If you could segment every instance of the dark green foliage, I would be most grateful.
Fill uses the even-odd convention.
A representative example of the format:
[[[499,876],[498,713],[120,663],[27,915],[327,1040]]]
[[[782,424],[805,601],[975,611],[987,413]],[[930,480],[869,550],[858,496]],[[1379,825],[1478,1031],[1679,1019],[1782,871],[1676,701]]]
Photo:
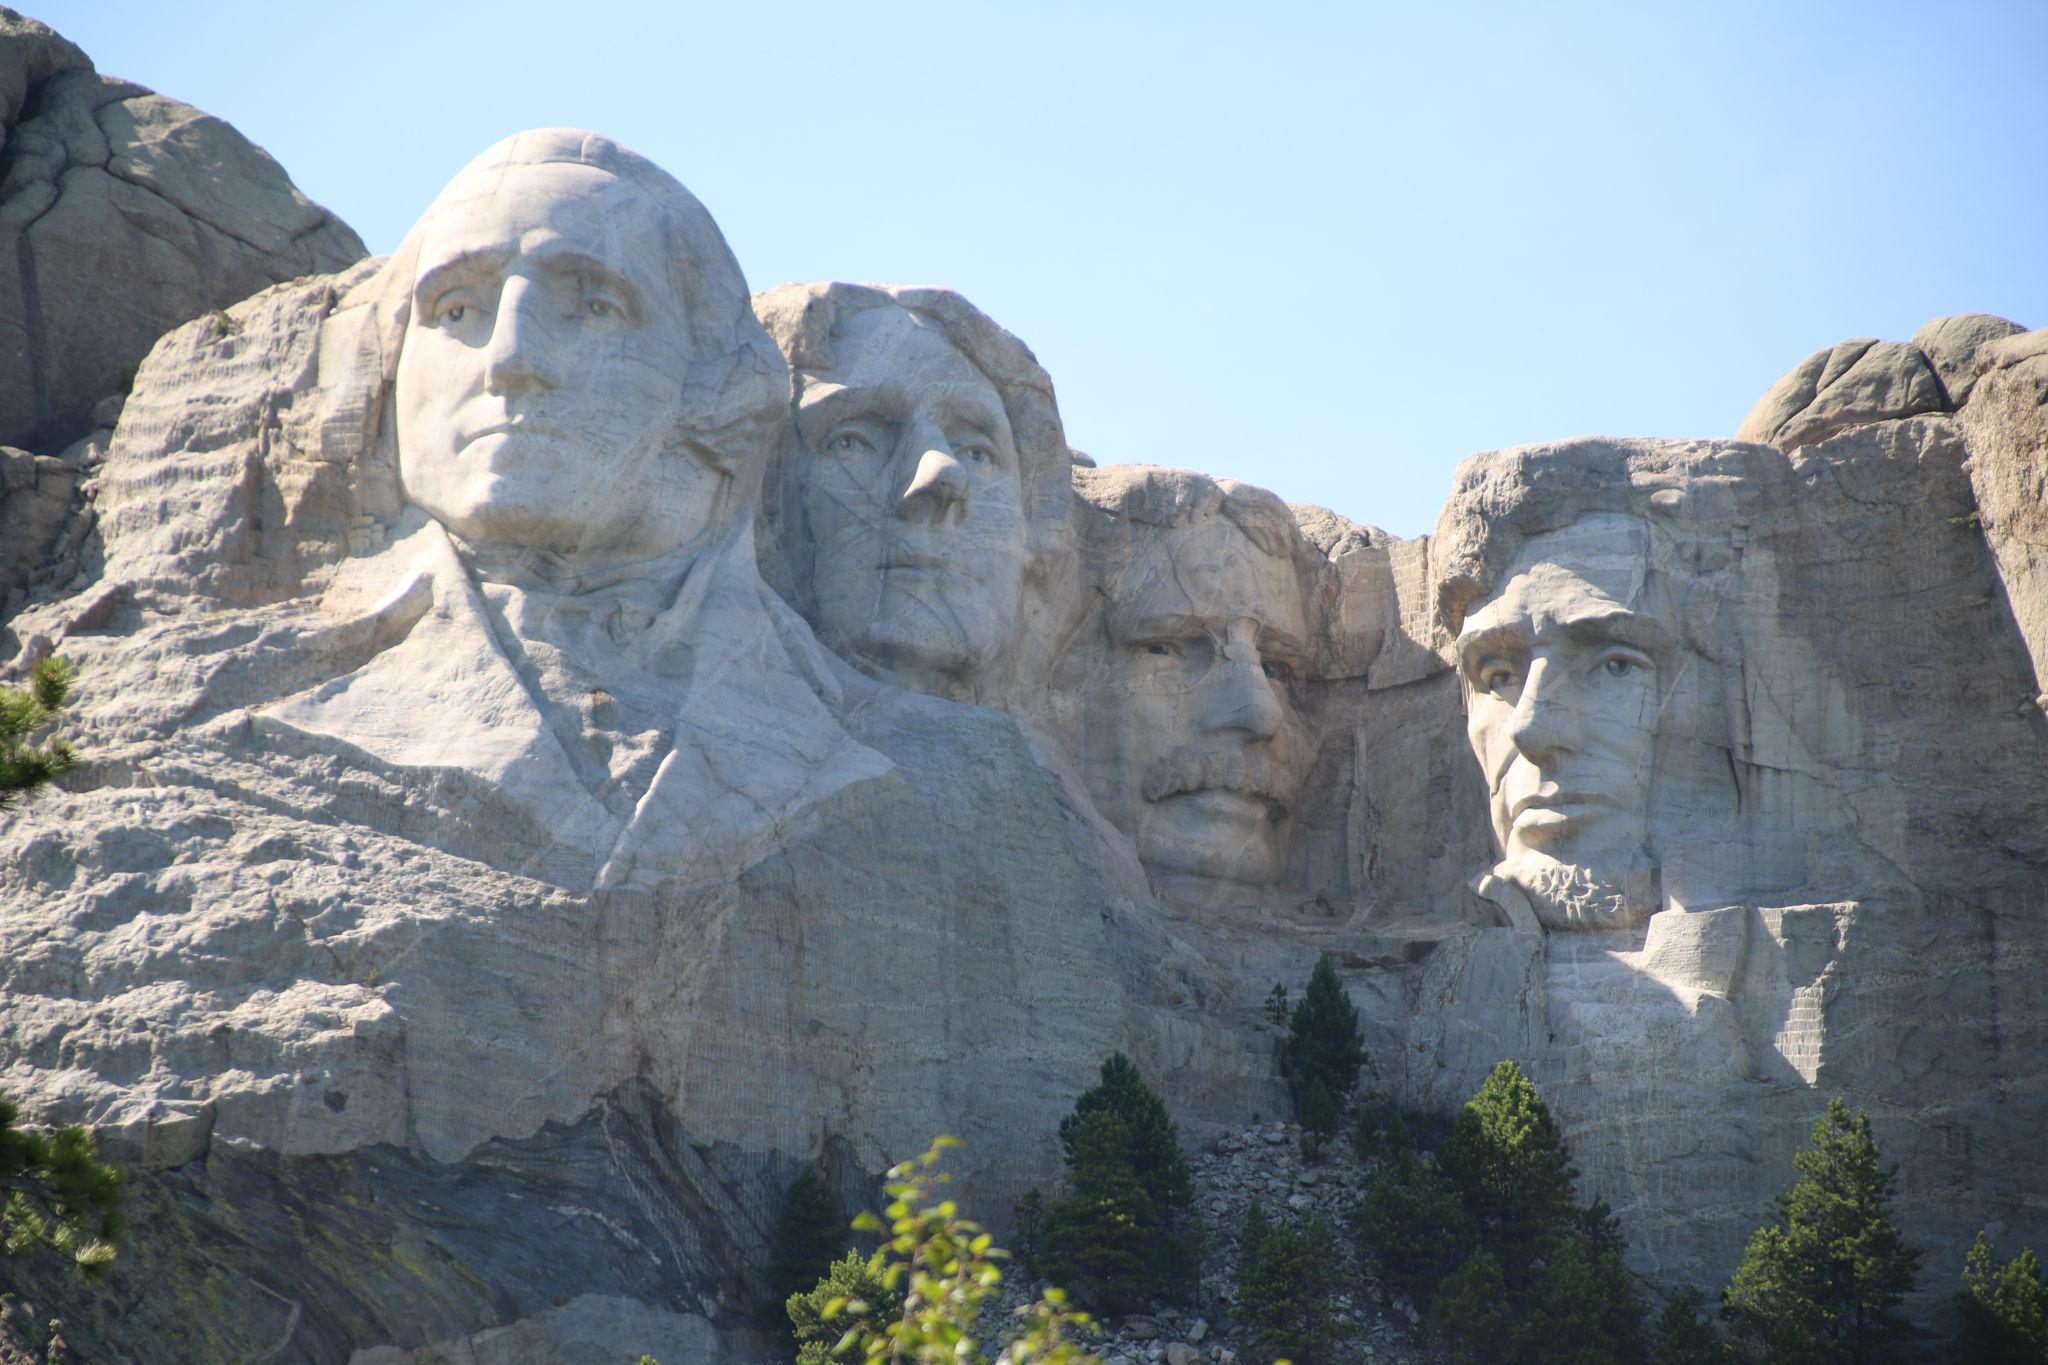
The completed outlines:
[[[1284,985],[1276,983],[1266,1000],[1264,1007],[1269,1018],[1275,1027],[1285,1029],[1289,1023],[1288,991]]]
[[[1729,1353],[1707,1312],[1705,1301],[1697,1291],[1687,1289],[1673,1296],[1660,1315],[1651,1365],[1729,1365]]]
[[[1131,1137],[1118,1115],[1097,1109],[1072,1130],[1071,1196],[1054,1204],[1046,1213],[1044,1271],[1083,1303],[1107,1312],[1125,1311],[1170,1288],[1165,1266],[1156,1265],[1152,1254],[1159,1221],[1157,1207],[1138,1178],[1130,1155]]]
[[[1505,1283],[1497,1260],[1484,1250],[1470,1256],[1461,1267],[1442,1282],[1425,1319],[1427,1329],[1457,1365],[1500,1365],[1511,1356],[1516,1323],[1508,1304]]]
[[[1378,1264],[1385,1287],[1406,1292],[1425,1313],[1430,1330],[1454,1358],[1498,1365],[1636,1365],[1643,1359],[1642,1307],[1622,1262],[1623,1238],[1604,1204],[1579,1206],[1574,1199],[1574,1170],[1558,1127],[1534,1087],[1511,1061],[1501,1063],[1460,1113],[1431,1164],[1422,1160],[1400,1118],[1361,1121],[1353,1144],[1372,1165],[1358,1219],[1362,1247]]]
[[[70,744],[55,736],[38,745],[30,743],[31,737],[51,723],[68,699],[73,677],[67,665],[55,658],[46,658],[35,663],[27,688],[0,688],[0,812],[11,808],[51,780],[74,767],[77,762]]]
[[[1333,1099],[1340,1102],[1356,1089],[1359,1071],[1367,1059],[1357,1010],[1343,990],[1336,973],[1334,960],[1327,952],[1319,957],[1302,1000],[1294,1007],[1287,1049],[1297,1095],[1305,1096],[1310,1086],[1320,1079]]]
[[[46,1133],[18,1128],[19,1106],[0,1095],[0,1191],[6,1198],[0,1209],[0,1243],[7,1255],[20,1255],[44,1245],[71,1258],[82,1274],[97,1275],[115,1258],[115,1245],[124,1229],[121,1201],[122,1171],[98,1160],[91,1132],[77,1125]]]
[[[1046,1205],[1041,1191],[1033,1186],[1013,1207],[1013,1224],[1012,1237],[1014,1253],[1019,1264],[1032,1276],[1042,1275],[1041,1263],[1044,1250],[1044,1234],[1046,1215]]]
[[[1311,1159],[1320,1159],[1328,1141],[1335,1136],[1339,1125],[1338,1105],[1321,1079],[1317,1078],[1311,1082],[1300,1104],[1301,1144],[1303,1155]]]
[[[865,1360],[865,1353],[856,1342],[843,1354],[836,1353],[840,1342],[855,1328],[877,1331],[902,1314],[904,1293],[886,1284],[881,1257],[867,1258],[849,1250],[810,1291],[790,1295],[785,1307],[798,1346],[797,1365],[825,1365],[833,1361],[847,1362]],[[838,1310],[828,1312],[838,1300]]]
[[[1343,1283],[1335,1235],[1323,1218],[1311,1216],[1300,1222],[1270,1223],[1256,1197],[1248,1208],[1240,1248],[1233,1316],[1250,1331],[1264,1353],[1308,1365],[1324,1358],[1338,1338],[1333,1299]]]
[[[1520,1293],[1528,1289],[1535,1262],[1565,1228],[1584,1225],[1574,1202],[1575,1171],[1556,1123],[1534,1087],[1512,1061],[1502,1061],[1464,1107],[1436,1157],[1442,1173],[1459,1192],[1484,1246],[1494,1253],[1510,1290]]]
[[[1780,1223],[1757,1230],[1723,1297],[1733,1343],[1740,1358],[1768,1360],[1773,1365],[1867,1365],[1896,1358],[1892,1348],[1911,1333],[1908,1324],[1893,1311],[1913,1284],[1920,1253],[1906,1246],[1890,1215],[1896,1168],[1882,1168],[1866,1117],[1836,1098],[1811,1132],[1810,1145],[1793,1156],[1800,1178],[1779,1197]]]
[[[1526,1303],[1525,1319],[1518,1332],[1522,1349],[1518,1359],[1528,1365],[1630,1365],[1643,1359],[1643,1306],[1634,1293],[1616,1242],[1604,1244],[1590,1237],[1564,1237],[1550,1248]]]
[[[2032,1249],[2026,1249],[1994,1273],[1994,1249],[1981,1230],[1966,1257],[1963,1273],[1964,1291],[1955,1297],[1963,1323],[1956,1358],[1960,1365],[2048,1365],[2048,1286],[2043,1283],[2040,1267]]]
[[[790,1297],[815,1286],[841,1256],[855,1245],[848,1217],[840,1201],[813,1165],[807,1163],[785,1192],[777,1222],[773,1256],[766,1273],[775,1309],[779,1311]]]
[[[1100,1083],[1083,1094],[1058,1129],[1069,1172],[1070,1197],[1045,1206],[1042,1261],[1043,1272],[1066,1286],[1082,1303],[1114,1312],[1158,1295],[1181,1296],[1193,1288],[1200,1252],[1200,1229],[1194,1208],[1193,1185],[1174,1124],[1161,1101],[1126,1057],[1118,1053],[1102,1065]]]
[[[1386,1129],[1369,1132],[1362,1120],[1355,1141],[1362,1158],[1372,1163],[1360,1200],[1356,1222],[1361,1250],[1378,1268],[1383,1300],[1390,1306],[1394,1293],[1404,1294],[1419,1308],[1427,1309],[1440,1283],[1470,1257],[1478,1238],[1457,1193],[1434,1166],[1421,1160],[1400,1116],[1389,1119]]]

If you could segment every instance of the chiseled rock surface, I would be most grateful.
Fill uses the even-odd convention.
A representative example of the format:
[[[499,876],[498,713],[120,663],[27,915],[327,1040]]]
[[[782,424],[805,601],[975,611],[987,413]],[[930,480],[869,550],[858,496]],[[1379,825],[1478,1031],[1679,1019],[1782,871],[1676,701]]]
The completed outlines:
[[[299,193],[276,162],[228,125],[177,101],[96,72],[86,54],[31,18],[0,8],[0,142],[7,167],[0,186],[0,387],[0,442],[53,451],[88,433],[94,403],[125,388],[134,368],[162,332],[209,310],[225,307],[269,284],[302,275],[337,270],[364,256],[363,244],[347,226]]]

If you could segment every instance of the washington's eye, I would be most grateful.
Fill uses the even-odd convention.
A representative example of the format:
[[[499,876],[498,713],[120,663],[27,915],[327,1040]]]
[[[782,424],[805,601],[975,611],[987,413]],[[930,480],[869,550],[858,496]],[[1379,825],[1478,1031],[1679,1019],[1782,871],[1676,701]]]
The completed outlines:
[[[466,315],[466,307],[461,304],[454,304],[442,310],[439,320],[446,322],[460,322]]]

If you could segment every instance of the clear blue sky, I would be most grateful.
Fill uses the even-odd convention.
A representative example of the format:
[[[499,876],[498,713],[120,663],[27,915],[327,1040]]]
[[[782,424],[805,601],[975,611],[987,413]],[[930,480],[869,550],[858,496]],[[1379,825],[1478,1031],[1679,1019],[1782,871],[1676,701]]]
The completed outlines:
[[[753,286],[821,278],[937,283],[957,288],[1033,346],[1056,380],[1071,441],[1104,461],[1148,460],[1241,477],[1408,536],[1430,529],[1457,459],[1472,451],[1580,433],[1726,436],[1769,383],[1813,350],[1854,335],[1903,338],[1931,316],[1978,310],[2048,326],[2048,3],[2037,1],[1516,4],[838,4],[600,0],[480,4],[194,0],[27,0],[28,11],[81,44],[100,67],[221,115],[278,158],[300,186],[384,252],[463,162],[502,135],[532,125],[584,125],[646,153],[691,186],[718,217]]]

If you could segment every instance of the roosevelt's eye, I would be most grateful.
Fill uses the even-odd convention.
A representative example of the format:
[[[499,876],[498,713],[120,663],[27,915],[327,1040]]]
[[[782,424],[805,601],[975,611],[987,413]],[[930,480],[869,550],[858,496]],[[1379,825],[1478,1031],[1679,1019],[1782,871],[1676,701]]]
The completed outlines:
[[[1283,683],[1291,683],[1296,678],[1296,671],[1292,665],[1282,660],[1270,659],[1262,661],[1262,669],[1266,677],[1270,680]]]
[[[1168,641],[1152,641],[1147,643],[1142,647],[1147,654],[1160,657],[1179,658],[1184,657],[1184,650],[1178,644]]]

